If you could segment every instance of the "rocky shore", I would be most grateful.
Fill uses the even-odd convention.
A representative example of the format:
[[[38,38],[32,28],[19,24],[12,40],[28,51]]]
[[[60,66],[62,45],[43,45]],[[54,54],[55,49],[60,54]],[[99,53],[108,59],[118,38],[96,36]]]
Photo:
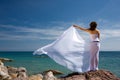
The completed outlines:
[[[91,71],[83,73],[79,73],[77,72],[71,73],[65,76],[57,77],[54,75],[62,74],[64,74],[59,71],[55,70],[48,70],[42,73],[28,76],[27,73],[27,72],[26,68],[22,67],[17,68],[15,67],[8,66],[4,66],[4,62],[8,61],[11,62],[12,60],[5,58],[0,58],[0,80],[120,80],[120,78],[119,78],[115,75],[109,71],[105,70],[103,70]]]

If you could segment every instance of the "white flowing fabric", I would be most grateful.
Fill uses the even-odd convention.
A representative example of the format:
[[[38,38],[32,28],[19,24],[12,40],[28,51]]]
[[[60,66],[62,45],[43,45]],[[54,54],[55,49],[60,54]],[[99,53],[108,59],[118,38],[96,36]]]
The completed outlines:
[[[32,54],[36,55],[35,54],[41,55],[42,54],[46,54],[56,62],[61,65],[66,67],[71,70],[77,72],[84,72],[88,71],[89,67],[89,53],[86,52],[85,47],[85,42],[74,27],[72,26],[66,30],[57,40],[52,43],[41,48],[37,50]]]

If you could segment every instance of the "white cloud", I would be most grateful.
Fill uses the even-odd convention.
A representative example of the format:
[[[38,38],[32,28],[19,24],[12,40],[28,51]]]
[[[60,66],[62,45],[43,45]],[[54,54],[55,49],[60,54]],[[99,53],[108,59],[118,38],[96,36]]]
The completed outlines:
[[[48,29],[44,29],[34,28],[29,28],[24,26],[20,26],[6,25],[0,25],[0,29],[1,28],[5,29],[3,28],[10,29],[9,31],[3,30],[0,32],[1,39],[0,37],[1,40],[7,40],[5,39],[10,40],[16,40],[31,39],[56,39],[58,35],[59,36],[63,31],[64,30],[57,28],[53,29],[55,28],[51,29],[53,28]]]
[[[112,30],[116,29],[114,30],[119,29],[120,29],[120,25],[119,21],[113,22],[115,21],[109,21],[104,19],[100,19],[96,22],[98,22],[98,28],[103,29],[114,29]]]
[[[116,29],[112,30],[104,30],[101,32],[103,37],[106,38],[104,37],[108,38],[112,38],[117,37],[115,38],[120,38],[120,29],[114,30]]]
[[[59,21],[53,21],[48,24],[52,25],[48,27],[50,27],[49,29],[47,28],[42,29],[38,28],[33,28],[26,26],[22,26],[8,25],[4,25],[0,24],[0,29],[1,27],[0,32],[0,36],[1,36],[0,40],[17,40],[32,39],[30,40],[37,39],[41,39],[54,40],[58,38],[56,37],[58,37],[70,26],[76,22],[68,22],[67,23]],[[84,25],[83,23],[79,23],[77,22],[79,24]],[[54,23],[54,27],[53,25]]]
[[[0,25],[0,28],[3,30],[0,30],[0,36],[1,36],[0,40],[18,40],[29,39],[33,40],[34,39],[43,39],[54,40],[62,34],[66,28],[63,26],[62,27],[60,26],[54,27],[49,29],[47,28],[48,29],[33,28],[29,28],[25,26],[21,26],[7,25]],[[102,39],[111,38],[120,38],[120,29],[103,29],[105,30],[101,30],[101,37]],[[86,37],[86,34],[80,34],[82,35]],[[120,24],[116,24],[118,28],[119,25]],[[8,29],[9,30],[4,30],[4,29]],[[59,23],[58,21],[57,23]],[[63,24],[65,24],[64,22]],[[82,25],[84,25],[83,23]]]

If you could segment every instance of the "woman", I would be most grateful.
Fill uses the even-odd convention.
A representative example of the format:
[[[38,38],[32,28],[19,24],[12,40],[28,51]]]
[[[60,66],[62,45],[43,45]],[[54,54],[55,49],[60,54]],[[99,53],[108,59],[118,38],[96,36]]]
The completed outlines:
[[[99,40],[100,42],[100,32],[97,28],[96,30],[97,26],[97,23],[93,21],[93,22],[90,23],[90,28],[86,29],[86,28],[79,27],[81,26],[74,25],[72,26],[78,29],[82,30],[89,33],[91,38],[90,51],[90,57],[91,55],[90,60],[90,71],[93,70],[98,70],[99,54],[100,45]]]

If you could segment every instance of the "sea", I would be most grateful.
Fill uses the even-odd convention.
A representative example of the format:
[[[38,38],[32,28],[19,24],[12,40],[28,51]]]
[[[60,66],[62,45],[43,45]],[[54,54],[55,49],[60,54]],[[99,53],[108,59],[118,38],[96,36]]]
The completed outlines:
[[[1,51],[0,53],[0,57],[3,58],[8,58],[14,60],[11,62],[5,62],[5,65],[8,66],[13,66],[18,68],[21,67],[25,67],[27,70],[27,72],[29,75],[34,74],[41,73],[45,71],[50,69],[54,70],[58,70],[64,73],[65,74],[67,74],[73,72],[67,69],[67,68],[62,66],[58,64],[49,57],[46,55],[45,54],[41,55],[37,56],[39,55],[36,56],[32,54],[34,52],[32,51]],[[111,71],[113,73],[119,77],[120,77],[120,51],[100,51],[99,64],[99,69],[103,69]]]

